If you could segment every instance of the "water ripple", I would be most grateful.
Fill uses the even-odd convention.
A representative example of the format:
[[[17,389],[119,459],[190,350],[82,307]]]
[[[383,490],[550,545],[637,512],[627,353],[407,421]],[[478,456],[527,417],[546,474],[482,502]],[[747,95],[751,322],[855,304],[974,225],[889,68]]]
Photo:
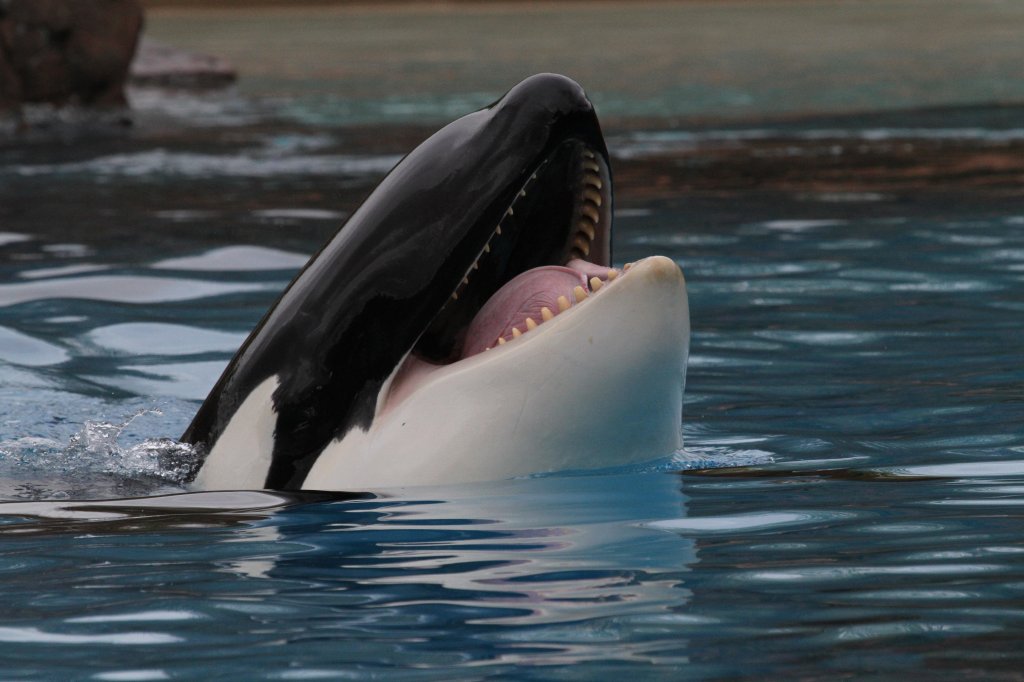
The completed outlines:
[[[914,476],[960,478],[979,478],[1016,476],[1024,476],[1024,460],[1011,460],[1007,461],[979,461],[892,467],[881,468],[877,470],[896,476]]]
[[[122,670],[93,674],[93,679],[99,680],[105,682],[157,682],[163,680],[171,679],[167,672],[157,669],[134,669],[130,670]]]
[[[116,387],[129,393],[145,396],[150,395],[169,396],[189,400],[202,400],[210,391],[227,364],[228,358],[221,360],[172,363],[162,363],[147,365],[133,364],[120,366],[118,372],[112,375],[100,375],[88,374],[82,376],[100,384]],[[229,350],[236,350],[237,346],[232,346]]]
[[[245,153],[234,155],[176,152],[162,149],[134,153],[110,155],[89,160],[57,164],[23,164],[12,169],[16,174],[27,177],[70,175],[83,175],[97,178],[120,176],[154,182],[164,177],[179,176],[194,178],[238,177],[271,178],[284,175],[375,176],[385,174],[401,159],[400,155],[365,156],[345,155],[299,155],[288,157],[275,157],[257,153]]]
[[[53,278],[93,272],[97,272],[109,269],[109,266],[97,264],[84,264],[79,264],[55,267],[41,268],[26,270],[20,273],[20,278],[29,279]]]
[[[69,359],[70,355],[64,348],[5,327],[0,327],[0,360],[15,364],[36,367],[61,364]]]
[[[933,635],[946,637],[956,635],[972,635],[989,633],[998,631],[1003,628],[998,626],[972,623],[928,622],[903,621],[883,624],[851,625],[838,627],[818,637],[820,641],[837,642],[845,642],[897,637],[908,637],[920,635]]]
[[[69,623],[106,623],[129,622],[173,622],[205,618],[202,614],[190,611],[162,610],[144,611],[132,613],[126,613],[73,617],[65,620]]]
[[[6,232],[0,231],[0,247],[30,240],[30,236],[24,234],[11,232]]]
[[[692,517],[649,522],[643,525],[655,529],[694,534],[711,534],[732,533],[738,531],[755,531],[771,530],[854,518],[856,514],[830,511],[802,511],[775,511],[707,517]]]
[[[213,282],[187,279],[121,275],[74,277],[19,284],[0,284],[0,307],[35,301],[51,299],[80,299],[120,303],[162,303],[193,300],[231,294],[280,289],[280,285]]]
[[[174,324],[137,322],[110,325],[96,328],[86,334],[83,339],[87,345],[96,347],[102,351],[139,356],[148,355],[171,356],[210,353],[233,353],[245,339],[246,334],[203,329],[186,325]]]
[[[926,565],[920,564],[897,566],[871,566],[793,567],[786,570],[754,571],[738,575],[736,579],[745,581],[780,582],[821,582],[844,581],[856,578],[870,578],[886,576],[917,576],[938,575],[955,576],[1004,571],[1008,570],[1009,566],[997,564],[961,564],[950,563]]]
[[[150,267],[157,269],[203,271],[219,272],[285,270],[296,270],[306,264],[310,256],[266,247],[240,245],[214,249],[199,255],[166,259],[155,262]]]
[[[181,637],[165,633],[143,632],[135,632],[104,634],[85,634],[49,633],[34,627],[0,627],[0,642],[24,644],[60,644],[64,645],[85,644],[93,645],[102,644],[141,646],[159,644],[169,644],[184,641]]]

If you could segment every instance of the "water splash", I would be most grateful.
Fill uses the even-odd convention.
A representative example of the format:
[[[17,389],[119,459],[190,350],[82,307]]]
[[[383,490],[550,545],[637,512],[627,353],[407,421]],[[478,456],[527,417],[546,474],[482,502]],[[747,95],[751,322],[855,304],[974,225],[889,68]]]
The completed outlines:
[[[771,452],[755,448],[739,449],[724,446],[702,445],[688,445],[676,452],[672,458],[671,463],[674,470],[683,471],[719,468],[759,466],[773,463],[776,459]]]
[[[52,499],[148,494],[168,485],[181,486],[193,476],[201,463],[200,455],[193,446],[166,438],[147,439],[131,445],[123,445],[120,440],[125,431],[135,420],[148,415],[162,416],[163,412],[157,409],[139,409],[119,423],[86,419],[81,429],[64,442],[52,438],[26,437],[0,442],[0,478],[4,479],[0,497]]]

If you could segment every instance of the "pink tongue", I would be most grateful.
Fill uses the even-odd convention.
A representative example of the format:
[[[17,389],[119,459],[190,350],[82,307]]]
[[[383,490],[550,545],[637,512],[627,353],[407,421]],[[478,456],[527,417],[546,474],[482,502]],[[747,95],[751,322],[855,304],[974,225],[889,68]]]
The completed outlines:
[[[529,316],[539,323],[542,319],[541,308],[546,307],[556,314],[559,310],[557,300],[561,295],[573,302],[573,289],[580,284],[587,289],[587,278],[579,265],[584,261],[576,261],[578,269],[558,266],[547,266],[532,269],[513,278],[489,299],[472,321],[466,336],[462,358],[477,354],[494,345],[499,337],[510,337],[513,326],[517,326],[525,332],[524,321]],[[606,267],[601,272],[608,272]]]

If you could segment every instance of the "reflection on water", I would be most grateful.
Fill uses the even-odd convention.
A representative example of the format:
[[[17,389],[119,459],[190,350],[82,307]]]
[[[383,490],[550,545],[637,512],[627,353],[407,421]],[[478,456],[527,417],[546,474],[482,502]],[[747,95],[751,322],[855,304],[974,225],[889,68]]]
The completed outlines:
[[[372,131],[275,122],[238,100],[239,118],[174,134],[158,127],[70,146],[39,140],[0,148],[0,499],[0,592],[8,615],[0,627],[6,676],[21,679],[323,679],[385,677],[398,679],[815,678],[823,676],[1014,677],[1019,669],[1024,581],[1021,309],[1024,280],[1024,210],[1019,185],[1020,125],[990,125],[961,111],[957,124],[849,119],[718,130],[608,130],[620,182],[614,259],[621,264],[658,251],[677,259],[687,273],[694,333],[685,410],[686,450],[636,468],[446,488],[379,491],[371,497],[186,492],[196,454],[174,442],[238,344],[298,268],[423,129]]]
[[[15,562],[6,564],[5,602],[13,609],[25,601],[14,588],[31,579],[40,591],[77,576],[102,589],[56,597],[32,625],[0,628],[0,641],[71,646],[61,658],[68,665],[100,644],[131,647],[134,661],[187,671],[203,664],[217,668],[227,641],[237,648],[268,647],[258,661],[231,663],[236,673],[289,670],[291,660],[313,657],[338,675],[353,664],[386,671],[388,665],[497,663],[506,672],[516,663],[547,664],[608,660],[610,645],[619,649],[611,657],[622,661],[657,662],[662,656],[657,639],[617,647],[623,631],[655,631],[673,623],[673,613],[689,600],[684,577],[694,558],[693,541],[643,529],[635,520],[683,513],[683,500],[674,477],[665,474],[537,480],[373,496],[311,495],[292,497],[259,492],[213,493],[89,503],[10,503],[0,506],[0,531]],[[13,659],[14,667],[32,660],[28,652]],[[679,620],[692,628],[703,619],[686,617]],[[42,580],[29,576],[45,568]]]

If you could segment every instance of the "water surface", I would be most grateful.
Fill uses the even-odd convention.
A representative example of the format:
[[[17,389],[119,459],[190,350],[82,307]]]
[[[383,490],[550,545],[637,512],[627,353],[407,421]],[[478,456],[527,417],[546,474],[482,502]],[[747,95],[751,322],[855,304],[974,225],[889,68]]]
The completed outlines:
[[[295,497],[261,492],[190,493],[182,486],[196,460],[174,442],[237,345],[305,259],[425,130],[421,127],[366,128],[305,102],[316,125],[274,116],[270,103],[228,93],[205,124],[168,104],[134,131],[66,144],[43,135],[0,147],[0,598],[0,658],[10,679],[158,680],[163,679],[652,679],[1017,678],[1024,618],[1024,459],[1021,318],[1024,307],[1024,204],[1013,171],[966,172],[963,160],[1018,157],[1024,124],[1011,108],[717,126],[610,126],[607,131],[619,184],[614,260],[620,264],[656,252],[675,258],[688,275],[693,333],[683,428],[687,447],[636,467],[472,485]]]

